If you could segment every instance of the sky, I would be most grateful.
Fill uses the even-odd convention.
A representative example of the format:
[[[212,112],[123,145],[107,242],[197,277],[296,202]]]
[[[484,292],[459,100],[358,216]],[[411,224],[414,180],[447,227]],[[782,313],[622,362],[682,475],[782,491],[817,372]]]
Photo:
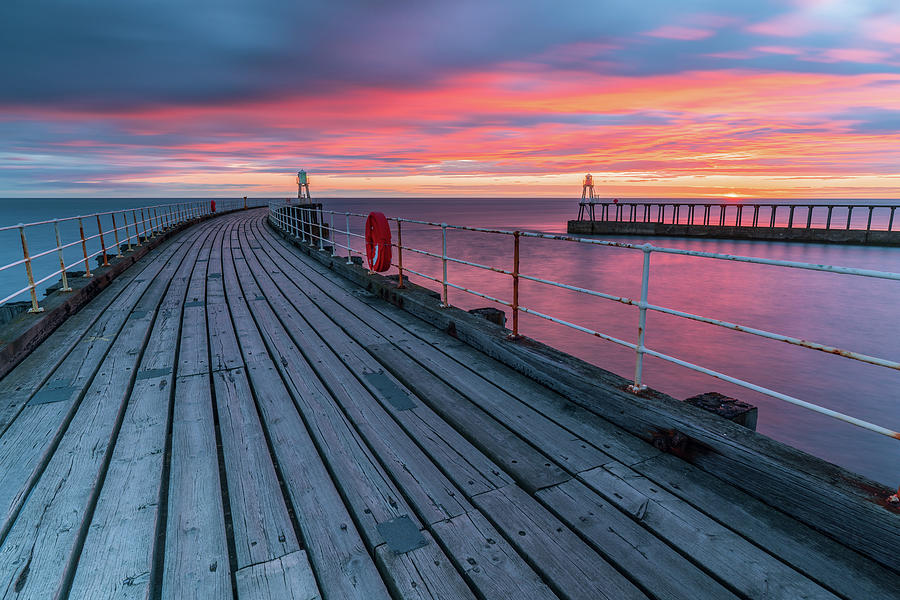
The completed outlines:
[[[425,0],[299,2],[282,0],[7,0],[0,9],[0,197],[118,196],[295,196],[297,169],[309,171],[313,196],[520,196],[579,197],[582,174],[591,172],[601,197],[715,197],[900,198],[900,3],[895,0],[645,0],[641,1]]]

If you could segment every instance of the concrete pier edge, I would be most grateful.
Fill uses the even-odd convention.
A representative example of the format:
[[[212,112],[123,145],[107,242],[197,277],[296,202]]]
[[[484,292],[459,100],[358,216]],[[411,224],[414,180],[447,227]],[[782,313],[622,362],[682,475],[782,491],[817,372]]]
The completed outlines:
[[[883,246],[900,246],[900,231],[865,230],[857,229],[833,229],[794,227],[764,227],[672,224],[667,223],[619,221],[569,220],[567,224],[567,233],[577,235],[620,235],[698,238],[813,243]]]

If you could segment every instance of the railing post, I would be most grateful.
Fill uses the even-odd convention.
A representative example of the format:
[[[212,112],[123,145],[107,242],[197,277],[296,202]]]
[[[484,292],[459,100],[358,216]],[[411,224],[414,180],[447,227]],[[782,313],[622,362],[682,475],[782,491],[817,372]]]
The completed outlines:
[[[34,282],[30,256],[28,250],[25,234],[25,229],[24,224],[20,224],[19,226],[21,242],[23,253],[23,257],[25,262],[26,274],[30,291],[32,306],[28,311],[30,313],[38,313],[43,312],[43,308],[39,306]]]
[[[147,229],[147,218],[145,217],[144,210],[145,209],[141,208],[141,215],[143,234],[144,240],[146,241],[148,240]]]
[[[639,309],[639,321],[638,342],[636,352],[636,359],[634,383],[628,387],[629,391],[637,393],[647,389],[647,386],[642,383],[642,367],[645,344],[646,317],[648,297],[650,258],[651,249],[649,244],[645,244],[641,247],[644,254],[643,259],[642,279],[641,286],[641,298],[638,305]]]
[[[118,228],[116,223],[115,212],[113,212],[111,216],[112,217],[112,221],[114,236],[116,246],[117,256],[119,259],[123,256],[121,251],[121,247],[119,238],[118,233]]]
[[[753,228],[758,226],[759,206],[760,205],[754,205],[754,210],[753,215],[752,224]]]
[[[318,247],[319,251],[324,251],[324,237],[323,233],[324,219],[324,215],[320,208],[316,212],[318,224]]]
[[[96,217],[100,242],[103,254],[103,266],[108,266],[107,249],[105,243],[101,222],[99,213]]]
[[[770,222],[770,228],[774,228],[776,224],[776,221],[777,205],[772,204],[774,205],[770,205],[771,209]]]
[[[442,301],[441,308],[449,308],[448,296],[447,253],[447,223],[441,223],[442,235],[442,266],[443,270],[442,289]]]
[[[337,254],[337,249],[335,232],[334,223],[334,213],[332,210],[330,213],[330,236],[332,244],[332,251],[331,256],[336,258]],[[402,276],[400,282],[402,288]],[[399,227],[399,221],[398,223],[398,229]]]
[[[873,206],[869,206],[868,211],[868,216],[866,232],[871,230],[871,226],[874,207]]]
[[[735,223],[735,227],[740,227],[742,224],[742,211],[743,205],[739,204],[737,206],[737,210]]]
[[[895,209],[897,207],[891,207],[890,212],[890,214],[888,226],[888,231],[892,231],[892,225],[894,217]]]
[[[68,284],[66,269],[63,252],[62,250],[60,236],[58,224],[58,220],[54,220],[54,228],[59,261],[60,263],[61,278],[62,284],[60,291],[65,292],[69,292],[73,290]]]
[[[512,303],[512,319],[513,323],[511,339],[516,339],[519,337],[518,328],[519,304],[519,276],[520,254],[520,231],[514,231],[514,250],[512,280],[513,278]]]
[[[793,221],[795,206],[791,204],[789,212],[788,229],[792,228],[793,224]]]
[[[806,228],[809,229],[811,228],[811,223],[813,208],[815,207],[811,206],[808,206],[808,212]]]
[[[133,219],[133,225],[135,233],[135,245],[140,248],[142,245],[138,228],[137,217],[136,210],[133,209],[132,213]]]
[[[89,261],[86,246],[86,241],[84,233],[82,218],[80,216],[78,219],[81,241],[83,252],[84,259],[85,273],[84,278],[89,278],[93,276],[90,270]]]
[[[397,288],[401,289],[405,288],[403,281],[403,261],[402,226],[402,220],[398,218],[397,221],[397,237],[398,259],[398,283]]]
[[[155,221],[154,234],[154,236],[160,233],[161,232],[160,227],[160,222],[159,217],[157,211],[157,210],[154,206],[153,211],[153,217]]]
[[[830,229],[830,228],[832,217],[833,206],[829,205],[828,208],[826,226],[826,230]]]
[[[123,211],[123,215],[125,234],[126,235],[127,249],[129,252],[132,251],[131,237],[128,229],[127,212]]]
[[[346,219],[346,228],[347,250],[347,264],[352,264],[352,259],[350,229],[350,213],[346,211],[345,215]]]
[[[848,206],[848,213],[846,225],[846,229],[849,230],[851,227],[851,221],[853,206]]]

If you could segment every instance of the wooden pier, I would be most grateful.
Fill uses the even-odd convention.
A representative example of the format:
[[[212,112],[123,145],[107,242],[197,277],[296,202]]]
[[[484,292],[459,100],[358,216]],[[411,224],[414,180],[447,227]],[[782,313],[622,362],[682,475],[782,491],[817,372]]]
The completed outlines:
[[[246,210],[206,220],[172,236],[130,266],[0,380],[0,599],[194,598],[201,599],[365,599],[395,598],[562,599],[893,598],[900,589],[900,511],[889,504],[881,486],[658,394],[631,400],[607,378],[570,393],[566,380],[587,368],[556,353],[560,370],[536,368],[543,349],[528,340],[508,341],[514,359],[477,349],[466,339],[474,317],[427,306],[432,299],[425,290],[393,291],[387,278],[368,279],[364,270],[278,235],[265,223],[265,210]],[[648,426],[662,406],[705,451],[668,453]],[[440,316],[439,327],[420,318],[426,309]]]

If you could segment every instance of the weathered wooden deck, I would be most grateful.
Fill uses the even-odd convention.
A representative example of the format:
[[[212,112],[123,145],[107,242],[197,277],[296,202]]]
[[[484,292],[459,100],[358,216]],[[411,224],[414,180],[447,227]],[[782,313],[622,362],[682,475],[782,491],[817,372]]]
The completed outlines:
[[[592,599],[665,598],[897,598],[900,577],[893,571],[615,426],[416,318],[362,290],[304,256],[267,228],[262,211],[248,211],[197,224],[148,254],[63,325],[0,383],[0,598],[327,598],[331,599],[428,598]]]

